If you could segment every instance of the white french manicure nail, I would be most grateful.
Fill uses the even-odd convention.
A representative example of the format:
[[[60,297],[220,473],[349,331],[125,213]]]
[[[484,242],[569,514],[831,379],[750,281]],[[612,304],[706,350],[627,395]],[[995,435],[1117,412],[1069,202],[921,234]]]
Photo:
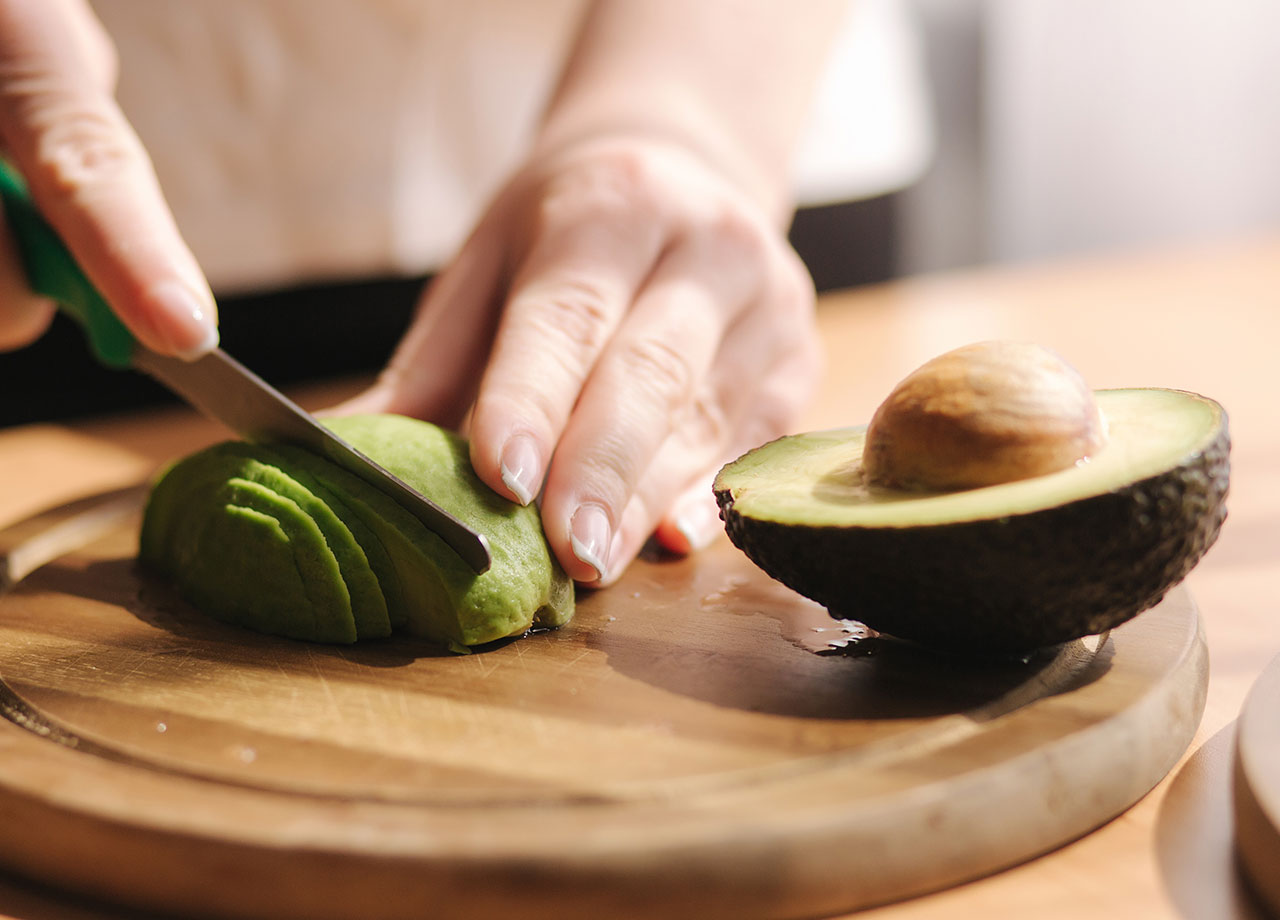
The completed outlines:
[[[535,444],[531,438],[525,435],[516,435],[507,441],[501,453],[500,470],[502,481],[522,505],[529,505],[534,499],[539,491],[541,475],[539,454]]]
[[[578,559],[595,569],[598,580],[605,581],[607,574],[607,556],[611,540],[611,525],[607,514],[601,505],[593,503],[587,503],[580,506],[575,512],[570,523],[571,548]]]

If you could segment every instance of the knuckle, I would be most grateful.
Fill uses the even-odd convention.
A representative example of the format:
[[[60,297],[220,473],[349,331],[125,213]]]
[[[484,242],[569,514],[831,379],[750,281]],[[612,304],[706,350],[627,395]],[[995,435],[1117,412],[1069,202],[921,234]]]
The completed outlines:
[[[763,265],[771,263],[775,259],[776,235],[755,214],[735,201],[719,200],[704,207],[691,210],[686,216],[684,234],[691,243],[704,249],[708,255],[725,261],[746,264]]]
[[[45,187],[55,193],[71,195],[112,183],[136,167],[137,153],[118,123],[106,113],[89,109],[75,109],[53,122],[41,139],[36,149],[35,168],[40,172]]]
[[[554,178],[541,204],[540,224],[545,227],[560,227],[588,222],[604,223],[646,221],[656,216],[659,198],[652,170],[642,155],[634,151],[615,150],[598,154],[591,160]]]
[[[560,341],[569,346],[575,354],[586,353],[594,354],[603,346],[612,323],[609,292],[598,282],[582,277],[559,278],[554,289],[541,297],[530,291],[525,309],[527,321],[539,337]]]
[[[620,358],[628,379],[642,386],[673,409],[683,405],[691,399],[695,372],[687,356],[667,342],[656,338],[644,338],[629,344],[622,352]]]
[[[532,431],[546,443],[555,443],[567,420],[567,413],[556,401],[550,393],[539,387],[522,386],[514,387],[491,388],[481,391],[474,405],[474,419],[503,420],[518,419],[522,428]]]
[[[677,418],[675,427],[687,449],[696,449],[700,444],[717,448],[728,441],[732,433],[732,425],[725,407],[721,401],[715,398],[715,394],[709,391],[700,394],[687,405]]]
[[[769,253],[771,238],[759,221],[736,207],[725,207],[718,210],[710,219],[706,230],[729,255],[745,259],[762,259]]]
[[[733,204],[723,204],[690,216],[680,235],[682,244],[700,265],[716,266],[717,285],[724,300],[739,307],[744,307],[770,294],[778,269],[780,241],[776,232],[756,219],[754,215]]]
[[[583,458],[582,477],[585,482],[593,483],[596,490],[609,499],[612,504],[618,504],[639,475],[640,457],[633,443],[624,431],[612,429],[601,434],[592,452]]]

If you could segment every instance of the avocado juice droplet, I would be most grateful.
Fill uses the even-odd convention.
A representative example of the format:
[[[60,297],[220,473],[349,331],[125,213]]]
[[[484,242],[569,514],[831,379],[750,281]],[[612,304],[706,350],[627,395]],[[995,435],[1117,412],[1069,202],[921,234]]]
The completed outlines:
[[[863,641],[878,638],[878,633],[858,621],[833,619],[824,607],[783,591],[772,583],[762,585],[756,580],[740,576],[727,578],[720,588],[704,596],[700,602],[703,609],[740,615],[765,616],[778,621],[780,636],[800,649],[817,655],[873,655],[877,643]]]

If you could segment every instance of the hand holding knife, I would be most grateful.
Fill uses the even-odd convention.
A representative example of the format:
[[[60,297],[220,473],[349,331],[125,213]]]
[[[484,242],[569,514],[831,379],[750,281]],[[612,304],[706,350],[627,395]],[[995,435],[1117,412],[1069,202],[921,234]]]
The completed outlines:
[[[107,366],[123,369],[131,366],[153,377],[195,408],[250,441],[294,444],[320,454],[387,493],[456,551],[479,574],[489,569],[490,555],[486,539],[320,424],[316,419],[218,347],[192,362],[156,353],[136,340],[81,271],[62,241],[35,208],[20,177],[6,164],[0,161],[0,192],[8,224],[19,246],[21,258],[33,291],[54,301],[84,328],[95,356]]]

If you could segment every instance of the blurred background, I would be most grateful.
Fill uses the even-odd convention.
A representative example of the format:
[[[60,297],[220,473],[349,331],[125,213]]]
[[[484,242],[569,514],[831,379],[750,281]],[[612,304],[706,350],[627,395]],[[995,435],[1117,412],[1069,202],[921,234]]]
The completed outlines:
[[[1183,245],[1280,229],[1280,3],[1263,0],[904,0],[925,81],[930,130],[927,163],[883,203],[873,206],[890,225],[891,248],[861,270],[895,275],[1167,245]]]
[[[915,274],[1167,246],[1189,245],[1280,230],[1280,3],[1267,0],[854,0],[797,165],[798,212],[790,236],[823,291]],[[324,375],[372,372],[384,361],[410,314],[423,278],[410,276],[324,282],[286,290],[220,291],[225,348],[278,386]],[[99,370],[86,357],[78,330],[61,320],[51,335],[23,352],[0,356],[0,425],[124,409],[168,398],[144,379]],[[162,145],[176,113],[170,109],[152,126],[140,113],[143,140]],[[122,95],[143,91],[130,71],[131,48],[122,48]],[[108,18],[137,0],[100,0],[94,4]],[[353,336],[350,303],[361,304],[360,336]],[[335,10],[346,0],[321,0]],[[518,5],[518,17],[537,7]]]

